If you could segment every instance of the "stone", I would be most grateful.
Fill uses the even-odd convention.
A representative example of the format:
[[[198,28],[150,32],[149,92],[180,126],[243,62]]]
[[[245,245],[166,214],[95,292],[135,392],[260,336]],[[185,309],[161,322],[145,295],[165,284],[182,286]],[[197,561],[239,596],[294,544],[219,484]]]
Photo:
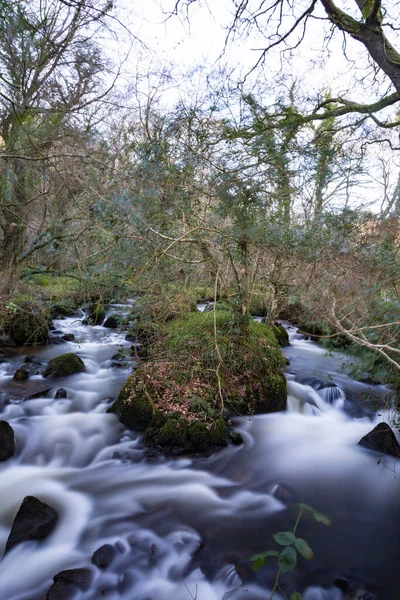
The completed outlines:
[[[14,432],[12,428],[7,421],[0,421],[0,461],[6,460],[14,455],[15,451],[15,447]]]
[[[20,368],[16,370],[13,376],[13,380],[16,381],[24,381],[28,379],[29,379],[29,373],[25,368],[21,367]]]
[[[110,315],[106,320],[103,325],[105,327],[113,329],[114,328],[118,328],[120,324],[119,316],[117,315]]]
[[[99,303],[92,305],[89,310],[90,310],[88,320],[90,324],[95,325],[101,325],[103,322],[105,318],[105,309],[103,305]]]
[[[45,503],[32,496],[27,496],[24,499],[15,517],[6,545],[6,553],[15,546],[23,542],[31,540],[42,540],[52,533],[58,521],[58,515],[57,511]]]
[[[10,336],[13,341],[17,344],[43,343],[47,341],[49,332],[49,324],[42,307],[39,303],[31,302],[22,302],[16,306],[16,309],[10,314],[5,326],[5,333]]]
[[[67,393],[65,389],[63,388],[59,388],[56,392],[54,398],[57,399],[67,398]]]
[[[74,334],[70,333],[66,333],[68,334],[65,334],[60,338],[66,342],[73,342],[75,341],[75,337]]]
[[[230,440],[233,445],[239,445],[243,443],[243,439],[242,435],[238,432],[231,431],[229,435]]]
[[[105,544],[93,553],[92,559],[92,563],[100,569],[103,570],[107,569],[112,562],[115,556],[116,552],[115,548],[109,544]]]
[[[392,430],[387,423],[381,422],[375,428],[361,439],[358,444],[366,448],[382,453],[391,455],[397,458],[400,458],[400,447]]]
[[[44,373],[44,377],[51,378],[65,377],[74,374],[82,372],[86,370],[85,364],[79,356],[73,353],[65,353],[51,360],[48,364]]]
[[[48,383],[40,380],[31,379],[21,382],[6,380],[0,381],[0,395],[5,396],[7,401],[22,401],[41,397],[46,395],[53,388]]]
[[[48,591],[45,600],[69,600],[75,597],[78,590],[85,592],[89,589],[93,579],[93,574],[91,570],[87,568],[78,568],[62,571],[56,575],[53,579],[54,582]]]

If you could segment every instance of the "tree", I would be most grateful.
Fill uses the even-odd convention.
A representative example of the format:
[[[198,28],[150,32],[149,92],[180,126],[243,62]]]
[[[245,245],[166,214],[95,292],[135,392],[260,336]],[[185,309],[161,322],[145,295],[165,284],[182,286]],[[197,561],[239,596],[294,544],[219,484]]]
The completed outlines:
[[[82,0],[73,3],[60,0],[43,0],[39,2],[19,1],[7,2],[0,18],[0,128],[2,140],[0,151],[0,178],[1,188],[0,211],[0,224],[3,232],[2,255],[3,265],[11,271],[21,256],[26,239],[29,211],[35,201],[49,194],[49,171],[58,172],[61,159],[68,154],[61,146],[71,146],[68,142],[79,127],[86,125],[84,117],[91,105],[106,94],[113,85],[105,86],[103,79],[106,66],[99,44],[95,40],[96,29],[101,25],[101,20],[112,7],[112,3],[104,0]]]

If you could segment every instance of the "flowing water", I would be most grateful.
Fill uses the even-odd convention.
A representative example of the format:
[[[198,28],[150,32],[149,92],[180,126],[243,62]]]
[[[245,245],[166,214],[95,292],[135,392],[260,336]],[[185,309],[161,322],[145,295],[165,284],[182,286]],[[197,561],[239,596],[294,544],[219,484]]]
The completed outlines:
[[[297,534],[308,541],[316,555],[312,562],[301,559],[294,573],[281,576],[288,597],[293,589],[303,592],[304,600],[342,600],[342,592],[332,584],[337,576],[365,582],[380,600],[400,599],[400,487],[395,460],[360,448],[356,442],[384,417],[371,417],[367,401],[371,388],[340,373],[342,356],[326,356],[323,350],[290,330],[292,346],[284,351],[291,362],[288,371],[288,409],[285,413],[233,419],[245,442],[242,446],[230,446],[207,458],[184,458],[146,457],[140,435],[124,429],[113,415],[105,412],[130,372],[112,366],[111,357],[119,350],[131,346],[120,335],[99,327],[83,326],[78,319],[69,318],[55,323],[65,333],[73,333],[77,341],[28,350],[44,361],[68,351],[78,352],[86,364],[86,372],[50,383],[54,388],[43,397],[3,404],[0,418],[9,422],[15,430],[17,454],[0,465],[1,498],[0,507],[0,553],[4,548],[15,515],[24,497],[32,494],[59,511],[59,525],[44,542],[26,542],[11,549],[0,563],[0,600],[43,600],[54,576],[61,570],[83,567],[93,568],[93,583],[88,591],[76,591],[75,600],[178,600],[267,599],[276,573],[275,559],[254,574],[247,561],[252,554],[277,546],[271,536],[278,531],[292,529],[297,513],[296,502],[308,503],[331,517],[331,527],[316,523],[309,514],[301,520]],[[113,564],[103,572],[90,565],[93,552],[107,542],[118,550]],[[26,355],[16,354],[0,365],[1,384],[6,385]],[[55,391],[62,386],[67,392],[67,398],[54,399]],[[30,379],[41,381],[43,376],[36,374]]]

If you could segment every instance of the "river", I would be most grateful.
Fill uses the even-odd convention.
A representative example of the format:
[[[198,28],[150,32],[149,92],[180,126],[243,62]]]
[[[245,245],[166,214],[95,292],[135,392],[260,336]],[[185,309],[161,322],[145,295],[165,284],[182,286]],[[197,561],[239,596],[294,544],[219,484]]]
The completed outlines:
[[[0,419],[8,421],[15,431],[17,454],[0,465],[1,498],[0,507],[0,553],[4,548],[16,513],[24,497],[31,494],[58,510],[59,522],[53,533],[44,541],[22,543],[6,554],[0,564],[0,600],[43,600],[57,572],[80,567],[93,568],[93,581],[89,591],[76,591],[75,600],[223,600],[267,600],[276,571],[276,558],[253,574],[248,561],[251,554],[278,547],[271,537],[278,531],[291,529],[297,516],[297,502],[307,503],[329,516],[332,522],[330,528],[317,522],[308,514],[301,519],[297,532],[314,550],[314,561],[300,559],[295,571],[280,578],[288,597],[295,588],[302,593],[304,600],[341,600],[346,597],[333,581],[343,576],[353,582],[362,582],[381,600],[400,599],[400,483],[396,461],[357,446],[357,441],[387,415],[374,416],[369,409],[368,394],[383,391],[357,382],[341,372],[342,355],[328,355],[317,345],[290,329],[291,346],[284,351],[290,362],[288,369],[288,408],[287,412],[232,419],[245,440],[243,446],[229,446],[210,457],[173,458],[145,456],[141,436],[125,429],[107,409],[130,372],[111,365],[111,357],[119,350],[131,347],[123,336],[99,326],[85,326],[73,317],[54,322],[62,332],[75,334],[75,341],[52,346],[23,349],[0,365],[1,384],[7,385],[28,352],[35,355],[43,362],[66,352],[77,352],[87,366],[84,373],[51,382],[53,389],[40,398],[22,401],[3,402]],[[117,555],[109,568],[101,572],[90,564],[92,553],[105,543],[115,545]],[[55,391],[62,386],[67,392],[67,398],[54,399]],[[335,385],[321,388],[321,380]],[[41,381],[43,376],[35,374],[30,379]]]

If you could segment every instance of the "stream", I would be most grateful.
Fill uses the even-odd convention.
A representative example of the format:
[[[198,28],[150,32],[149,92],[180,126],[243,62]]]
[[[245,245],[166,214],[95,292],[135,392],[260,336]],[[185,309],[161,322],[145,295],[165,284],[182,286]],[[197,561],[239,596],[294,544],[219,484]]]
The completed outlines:
[[[0,563],[0,600],[44,600],[55,575],[62,570],[84,567],[94,570],[90,589],[76,592],[73,600],[239,600],[267,600],[277,571],[275,558],[254,573],[248,557],[268,549],[278,549],[272,534],[292,529],[298,513],[297,502],[307,503],[331,518],[330,527],[316,522],[310,515],[303,515],[296,532],[311,545],[315,557],[310,562],[300,558],[296,570],[281,576],[282,587],[289,598],[294,589],[302,593],[304,600],[341,600],[349,597],[333,582],[344,577],[357,588],[364,584],[371,595],[358,595],[356,599],[400,600],[400,480],[395,459],[357,447],[358,440],[388,416],[371,412],[371,394],[381,395],[383,390],[356,381],[342,372],[343,354],[327,355],[323,349],[289,328],[291,346],[283,350],[288,359],[288,409],[284,413],[233,418],[234,425],[244,438],[244,445],[226,447],[210,457],[170,458],[145,454],[141,436],[119,424],[115,415],[105,412],[132,370],[112,366],[112,355],[131,346],[122,335],[99,326],[83,326],[78,317],[54,321],[57,329],[74,334],[76,341],[21,349],[0,364],[1,420],[7,420],[15,431],[16,456],[0,464],[0,551],[2,556],[13,520],[24,497],[32,494],[56,509],[60,518],[52,535],[40,542],[24,542],[7,553]],[[28,354],[35,354],[43,363],[65,352],[77,352],[86,365],[86,372],[49,382],[50,391],[35,399],[7,401],[7,394],[1,392]],[[102,571],[91,565],[92,553],[104,544],[113,544],[117,553],[110,567]],[[67,398],[53,398],[58,388],[66,389]],[[45,382],[40,374],[32,374],[29,381]]]

